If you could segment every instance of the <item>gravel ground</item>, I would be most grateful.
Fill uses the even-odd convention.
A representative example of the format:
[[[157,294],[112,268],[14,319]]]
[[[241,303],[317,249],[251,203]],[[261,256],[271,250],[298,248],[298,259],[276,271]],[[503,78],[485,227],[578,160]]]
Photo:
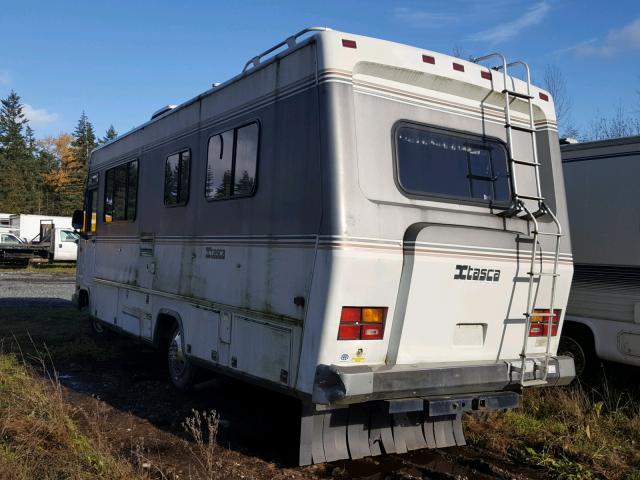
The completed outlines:
[[[0,272],[0,307],[31,306],[64,306],[69,304],[74,290],[75,274],[59,273],[27,273],[19,271],[15,272]]]

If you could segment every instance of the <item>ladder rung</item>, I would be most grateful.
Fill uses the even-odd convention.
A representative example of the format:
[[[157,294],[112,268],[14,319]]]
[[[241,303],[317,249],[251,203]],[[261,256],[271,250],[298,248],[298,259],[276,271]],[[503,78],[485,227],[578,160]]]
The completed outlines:
[[[558,237],[562,237],[563,235],[558,233],[546,232],[535,231],[533,233],[538,234],[536,235],[553,236]]]
[[[524,199],[541,201],[544,200],[544,197],[530,196],[528,195],[516,194],[517,197]]]
[[[523,132],[532,133],[536,132],[536,130],[528,127],[524,127],[511,124],[505,124],[505,128],[510,128],[514,130],[523,131]]]
[[[514,163],[522,165],[533,166],[540,166],[541,164],[537,162],[533,162],[518,160],[512,159],[511,161]]]
[[[534,98],[533,96],[526,94],[521,93],[506,89],[508,90],[503,90],[502,93],[505,93],[513,97],[525,99],[530,100]]]
[[[527,275],[534,276],[548,276],[559,277],[560,275],[561,274],[550,272],[527,272]]]
[[[523,314],[526,316],[532,316],[549,317],[555,317],[555,314],[551,313],[537,313],[533,312],[533,313],[526,314],[528,313]]]

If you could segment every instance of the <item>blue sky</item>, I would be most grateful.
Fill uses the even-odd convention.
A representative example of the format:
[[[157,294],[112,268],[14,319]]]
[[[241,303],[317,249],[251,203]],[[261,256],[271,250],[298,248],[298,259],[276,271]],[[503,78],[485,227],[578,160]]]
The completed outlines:
[[[497,0],[371,1],[325,0],[321,2],[283,1],[131,1],[0,0],[0,96],[4,97],[13,88],[21,95],[38,138],[73,129],[83,109],[101,136],[111,123],[121,134],[148,119],[151,113],[167,103],[179,103],[207,89],[213,81],[223,81],[237,74],[249,58],[305,26],[321,25],[359,34],[373,36],[446,53],[458,46],[468,55],[502,51],[509,57],[526,59],[532,67],[534,78],[541,78],[546,64],[555,63],[561,68],[569,88],[574,125],[584,129],[596,114],[610,115],[621,103],[631,115],[640,105],[640,0],[547,0],[539,1]]]

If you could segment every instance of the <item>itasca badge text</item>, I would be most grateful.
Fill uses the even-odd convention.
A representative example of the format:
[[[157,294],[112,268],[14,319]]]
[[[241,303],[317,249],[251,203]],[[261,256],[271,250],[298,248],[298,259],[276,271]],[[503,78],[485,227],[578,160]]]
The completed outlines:
[[[475,268],[469,265],[456,265],[457,272],[454,276],[454,279],[463,280],[469,280],[493,282],[498,282],[500,277],[500,270],[482,268],[484,269]]]

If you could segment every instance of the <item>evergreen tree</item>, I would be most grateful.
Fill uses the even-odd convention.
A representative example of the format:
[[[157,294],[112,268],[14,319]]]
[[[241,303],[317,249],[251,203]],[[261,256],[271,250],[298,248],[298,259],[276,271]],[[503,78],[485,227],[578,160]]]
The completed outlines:
[[[11,91],[7,98],[1,100],[0,115],[0,173],[0,211],[14,213],[29,213],[32,209],[25,208],[29,199],[30,189],[26,178],[30,174],[29,167],[30,154],[24,132],[28,122],[24,115],[20,98],[15,91]]]
[[[109,125],[111,126],[107,129],[105,136],[101,139],[100,138],[99,144],[104,144],[114,139],[118,136],[118,134],[113,125]]]
[[[71,143],[73,160],[69,165],[69,182],[60,193],[58,209],[60,213],[67,215],[73,213],[74,210],[82,208],[84,188],[88,167],[88,161],[91,151],[98,146],[93,126],[86,115],[84,110],[73,133],[73,140]]]

